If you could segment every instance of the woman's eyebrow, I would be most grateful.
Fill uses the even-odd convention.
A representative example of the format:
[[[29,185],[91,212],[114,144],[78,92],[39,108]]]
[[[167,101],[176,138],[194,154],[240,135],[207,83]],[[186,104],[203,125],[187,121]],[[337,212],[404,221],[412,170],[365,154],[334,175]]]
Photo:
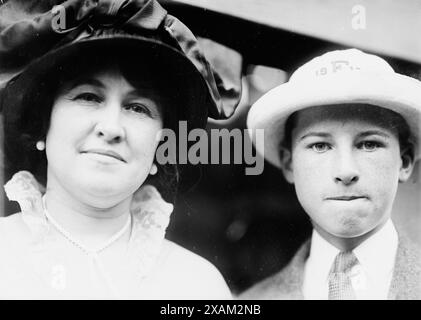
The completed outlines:
[[[140,96],[138,97],[146,96],[150,96],[152,91],[151,88],[144,87],[146,88],[136,88],[132,90],[130,90],[127,94],[131,96]]]
[[[331,137],[331,135],[330,133],[322,132],[309,132],[307,133],[300,138],[300,140],[302,140],[308,137],[313,136],[317,137],[326,138]]]
[[[390,135],[387,133],[383,131],[379,130],[369,130],[362,132],[357,135],[358,138],[363,138],[368,136],[377,135],[383,137],[387,139],[390,138]]]
[[[69,85],[69,90],[72,90],[77,87],[85,85],[89,85],[103,89],[105,88],[105,86],[100,80],[93,78],[80,78],[71,82],[70,87]]]

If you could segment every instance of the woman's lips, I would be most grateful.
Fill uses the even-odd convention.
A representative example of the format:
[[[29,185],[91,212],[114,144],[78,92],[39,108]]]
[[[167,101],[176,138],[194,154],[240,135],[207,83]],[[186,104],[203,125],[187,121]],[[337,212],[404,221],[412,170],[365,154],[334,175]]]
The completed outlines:
[[[126,162],[122,156],[116,152],[112,151],[113,150],[99,149],[88,149],[81,152],[82,153],[86,153],[97,154],[105,156],[111,157],[120,161],[125,162]]]

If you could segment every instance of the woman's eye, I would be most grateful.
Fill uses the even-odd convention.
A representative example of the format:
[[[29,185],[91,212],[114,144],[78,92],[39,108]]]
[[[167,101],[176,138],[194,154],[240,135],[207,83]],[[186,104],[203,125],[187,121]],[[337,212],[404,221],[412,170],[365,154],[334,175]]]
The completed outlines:
[[[97,95],[93,93],[85,92],[87,93],[82,93],[77,95],[74,99],[75,100],[80,100],[88,102],[98,102],[98,103],[102,101],[100,97]]]
[[[330,149],[330,146],[326,143],[315,143],[311,145],[310,144],[310,148],[314,151],[320,153],[325,152]]]
[[[382,145],[381,143],[374,141],[364,141],[360,143],[358,147],[366,151],[373,151],[381,147]]]
[[[123,107],[125,110],[130,111],[141,114],[145,114],[149,116],[151,116],[151,114],[150,110],[146,106],[142,104],[134,103],[135,104],[130,104],[126,105]]]

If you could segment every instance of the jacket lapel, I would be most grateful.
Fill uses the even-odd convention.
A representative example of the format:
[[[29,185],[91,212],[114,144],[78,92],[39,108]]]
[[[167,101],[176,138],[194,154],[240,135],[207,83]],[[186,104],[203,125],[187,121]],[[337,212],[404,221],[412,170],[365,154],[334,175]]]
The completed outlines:
[[[304,299],[302,290],[305,266],[305,263],[309,255],[311,242],[308,239],[300,248],[287,266],[276,274],[264,280],[242,294],[239,299],[261,299],[292,300],[299,300]],[[391,286],[389,292],[388,298],[393,299],[406,300],[421,299],[421,257],[416,248],[407,238],[400,236]]]
[[[281,271],[259,283],[239,296],[240,299],[254,299],[277,300],[302,300],[303,296],[302,289],[305,263],[308,257],[310,249],[310,240],[307,240],[300,248],[287,266],[281,270]]]
[[[421,298],[421,258],[417,249],[407,238],[400,236],[398,248],[395,261],[393,276],[388,298],[394,300],[417,300]]]

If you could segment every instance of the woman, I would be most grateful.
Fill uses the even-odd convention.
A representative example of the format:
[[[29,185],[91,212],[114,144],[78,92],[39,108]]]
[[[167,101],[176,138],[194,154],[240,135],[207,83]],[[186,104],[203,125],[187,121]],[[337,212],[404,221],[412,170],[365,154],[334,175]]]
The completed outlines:
[[[65,298],[202,299],[223,299],[231,297],[228,288],[220,274],[210,263],[164,238],[173,205],[163,200],[160,191],[168,201],[173,201],[178,175],[176,166],[154,161],[162,128],[177,130],[178,121],[186,120],[190,129],[204,126],[208,115],[215,117],[228,111],[222,107],[220,93],[224,94],[223,82],[216,85],[213,72],[200,50],[193,35],[180,21],[170,15],[155,1],[10,1],[1,7],[0,39],[1,105],[4,122],[7,172],[14,175],[4,187],[9,198],[19,203],[21,212],[0,220],[0,298]]]

